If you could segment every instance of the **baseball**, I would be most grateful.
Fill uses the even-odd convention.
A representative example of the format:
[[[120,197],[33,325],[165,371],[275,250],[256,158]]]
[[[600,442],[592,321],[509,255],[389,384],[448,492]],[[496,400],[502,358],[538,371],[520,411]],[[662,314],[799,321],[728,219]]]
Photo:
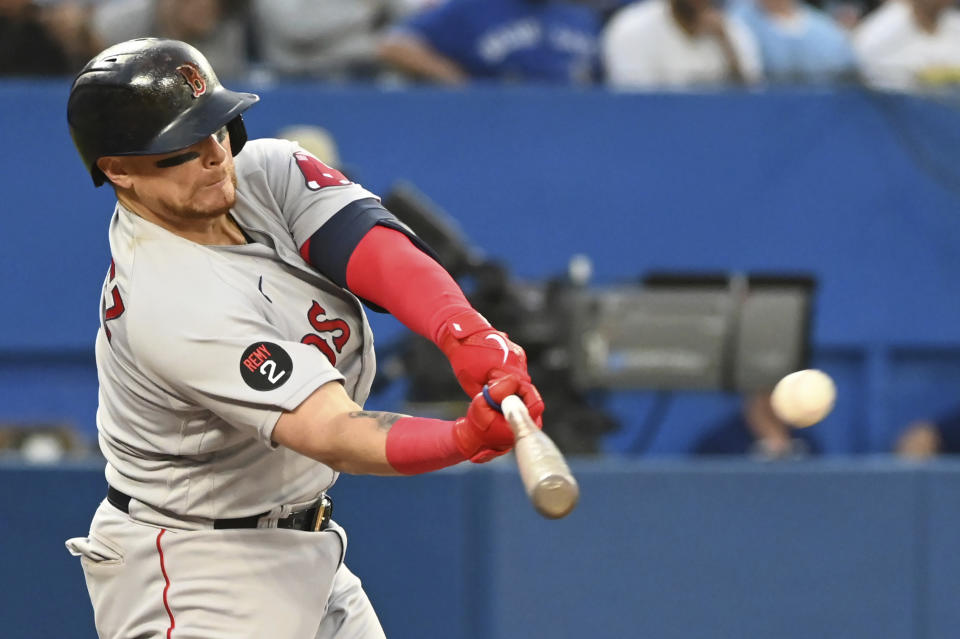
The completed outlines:
[[[836,395],[836,387],[831,377],[823,371],[815,369],[808,369],[794,372],[786,376],[777,383],[772,392],[771,403],[774,413],[783,421],[796,427],[806,427],[818,423],[828,415],[834,406]]]

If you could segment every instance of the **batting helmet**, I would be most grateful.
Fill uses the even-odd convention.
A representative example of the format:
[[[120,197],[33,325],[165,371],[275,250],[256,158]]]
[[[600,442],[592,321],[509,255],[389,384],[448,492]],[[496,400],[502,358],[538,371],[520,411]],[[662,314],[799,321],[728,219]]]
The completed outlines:
[[[73,82],[68,100],[67,117],[73,141],[96,186],[102,185],[107,179],[96,165],[96,160],[103,156],[164,154],[188,147],[204,139],[226,125],[230,135],[233,156],[240,152],[247,138],[241,113],[260,99],[255,94],[230,91],[221,85],[209,63],[197,49],[181,41],[153,38],[142,38],[121,43],[106,49],[86,64]]]

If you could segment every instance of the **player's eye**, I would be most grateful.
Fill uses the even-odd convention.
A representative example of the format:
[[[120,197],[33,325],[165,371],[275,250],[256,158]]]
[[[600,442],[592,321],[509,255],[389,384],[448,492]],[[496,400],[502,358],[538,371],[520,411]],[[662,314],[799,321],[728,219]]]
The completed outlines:
[[[186,152],[159,160],[155,163],[158,168],[169,168],[183,164],[200,156],[200,154],[194,151]]]
[[[170,168],[190,161],[196,158],[200,157],[200,153],[193,151],[189,151],[159,160],[155,163],[158,168]],[[228,130],[226,125],[218,129],[214,134],[219,144],[227,138]]]

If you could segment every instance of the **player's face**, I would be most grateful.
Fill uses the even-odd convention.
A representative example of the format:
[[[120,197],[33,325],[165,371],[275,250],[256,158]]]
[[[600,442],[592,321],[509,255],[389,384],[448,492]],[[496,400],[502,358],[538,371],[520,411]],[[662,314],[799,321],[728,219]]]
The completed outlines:
[[[187,148],[168,154],[144,156],[131,156],[124,159],[125,169],[130,181],[129,194],[142,205],[158,216],[173,222],[188,222],[219,217],[228,211],[236,201],[236,178],[228,132],[225,127],[209,137]]]

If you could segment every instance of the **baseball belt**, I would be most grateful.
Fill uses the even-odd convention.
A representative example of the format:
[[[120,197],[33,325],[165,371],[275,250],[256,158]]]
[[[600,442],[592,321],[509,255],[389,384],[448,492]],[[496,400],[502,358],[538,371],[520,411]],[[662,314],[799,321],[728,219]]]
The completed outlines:
[[[333,510],[332,501],[325,493],[315,504],[308,508],[295,512],[284,518],[277,520],[276,528],[306,531],[322,531],[328,529],[331,519]],[[229,529],[258,528],[259,520],[270,513],[262,514],[239,518],[225,519],[216,519],[213,523],[214,529]],[[110,504],[125,513],[129,514],[129,503],[132,497],[108,485],[107,499]]]

